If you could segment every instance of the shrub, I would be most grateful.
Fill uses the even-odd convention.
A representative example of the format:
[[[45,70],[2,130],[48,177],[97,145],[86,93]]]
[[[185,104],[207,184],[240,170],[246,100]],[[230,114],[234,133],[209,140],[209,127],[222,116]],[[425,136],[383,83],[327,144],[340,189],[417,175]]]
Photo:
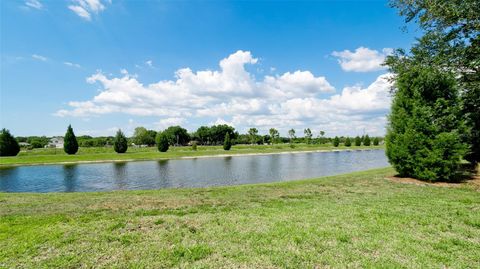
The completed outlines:
[[[348,137],[347,137],[344,144],[345,144],[346,147],[350,147],[351,145],[351,139]]]
[[[18,142],[15,139],[10,133],[8,129],[3,128],[0,132],[0,156],[15,156],[19,153],[20,149]]]
[[[225,136],[223,148],[227,151],[230,150],[232,145],[229,133],[227,132]]]
[[[68,155],[76,154],[78,150],[78,143],[75,135],[71,126],[70,124],[67,129],[67,131],[64,138],[64,150]]]
[[[354,142],[355,140],[355,146],[361,146],[361,138],[358,136],[356,136]]]
[[[127,151],[128,145],[127,139],[120,129],[118,130],[114,139],[114,148],[115,152],[120,153],[124,153]]]
[[[164,152],[168,151],[169,147],[169,139],[167,134],[164,133],[166,132],[158,132],[156,137],[156,141],[157,147],[160,152]]]
[[[380,145],[379,144],[379,138],[377,137],[375,137],[373,141],[373,145],[376,146]]]
[[[192,144],[192,149],[193,151],[197,151],[197,141],[193,141]]]
[[[460,116],[460,110],[459,95],[453,75],[430,67],[411,65],[397,70],[396,84],[387,133],[385,140],[387,157],[392,165],[400,175],[431,181],[443,180],[450,181],[454,180],[461,161],[465,155],[467,146],[462,140],[460,134],[464,132],[464,126]]]
[[[340,143],[340,138],[339,140],[338,136],[336,136],[333,141],[333,143],[334,147],[338,147]]]
[[[371,140],[369,136],[368,137],[368,133],[364,138],[363,142],[364,146],[370,146],[371,144]]]

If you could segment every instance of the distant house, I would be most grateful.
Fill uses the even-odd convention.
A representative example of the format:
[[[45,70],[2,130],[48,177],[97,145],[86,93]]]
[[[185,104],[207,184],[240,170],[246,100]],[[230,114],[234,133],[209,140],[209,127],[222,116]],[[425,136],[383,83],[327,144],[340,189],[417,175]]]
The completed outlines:
[[[29,147],[32,145],[26,142],[21,142],[19,143],[18,143],[20,147],[26,147],[24,148]]]
[[[51,138],[47,146],[45,147],[54,148],[63,148],[64,144],[64,138],[62,137],[54,137],[52,138]]]

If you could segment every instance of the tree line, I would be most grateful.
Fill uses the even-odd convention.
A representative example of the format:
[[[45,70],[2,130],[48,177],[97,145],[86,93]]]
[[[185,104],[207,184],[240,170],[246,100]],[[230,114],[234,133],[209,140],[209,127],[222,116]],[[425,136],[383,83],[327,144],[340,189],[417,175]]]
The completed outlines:
[[[272,144],[289,143],[292,145],[297,143],[316,144],[321,144],[332,143],[336,148],[342,143],[347,147],[351,146],[350,137],[337,137],[333,138],[325,137],[325,132],[321,130],[315,139],[310,128],[304,129],[304,137],[296,137],[294,128],[288,131],[288,137],[281,137],[279,131],[272,127],[267,135],[259,135],[257,128],[250,128],[246,134],[239,134],[233,126],[224,125],[203,126],[199,127],[196,132],[190,133],[184,128],[180,126],[171,126],[162,131],[147,130],[145,127],[136,127],[132,137],[126,137],[122,131],[118,130],[115,136],[100,137],[82,136],[77,137],[74,133],[73,128],[69,125],[65,134],[63,143],[64,151],[68,154],[76,154],[80,147],[98,147],[111,146],[118,153],[122,153],[126,152],[129,146],[141,147],[146,146],[157,146],[159,151],[164,152],[168,150],[170,146],[182,146],[191,145],[193,150],[196,150],[197,145],[223,145],[224,150],[230,150],[232,145],[239,144]],[[31,144],[27,149],[36,148],[42,148],[47,146],[50,139],[44,136],[20,137],[14,138],[7,129],[0,130],[0,156],[16,156],[20,150],[19,142],[35,142],[35,145]],[[357,136],[354,141],[356,146],[364,145],[369,147],[370,143],[370,138],[367,134],[366,136]],[[380,137],[375,137],[373,141],[373,145],[378,145],[380,141]]]

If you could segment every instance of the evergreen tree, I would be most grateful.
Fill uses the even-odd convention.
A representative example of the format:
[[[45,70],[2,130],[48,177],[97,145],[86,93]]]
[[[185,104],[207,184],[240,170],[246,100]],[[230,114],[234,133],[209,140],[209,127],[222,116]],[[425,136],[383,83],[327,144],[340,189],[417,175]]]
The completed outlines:
[[[67,131],[64,138],[64,150],[68,155],[76,154],[78,150],[78,143],[75,135],[71,126],[70,124],[67,129]]]
[[[380,145],[379,144],[379,138],[377,137],[375,137],[373,141],[373,145],[376,146]]]
[[[394,95],[386,138],[386,151],[388,159],[400,175],[433,181],[440,180],[453,181],[462,159],[466,152],[467,146],[462,140],[460,134],[464,133],[464,126],[461,118],[459,97],[454,76],[448,72],[427,66],[420,66],[404,59],[403,65],[396,65],[393,70],[396,74]]]
[[[333,139],[333,143],[334,147],[338,147],[340,143],[340,138],[339,140],[338,136],[335,136],[334,141]]]
[[[417,0],[413,1],[397,0],[391,0],[391,6],[396,7],[407,22],[416,22],[424,35],[417,40],[408,55],[399,49],[396,55],[390,57],[388,65],[392,67],[391,63],[400,62],[409,59],[421,65],[435,68],[439,70],[452,72],[460,90],[461,108],[461,116],[466,126],[461,135],[463,141],[469,144],[469,149],[465,158],[474,165],[480,161],[480,70],[479,66],[480,52],[480,0]]]
[[[15,139],[10,133],[8,129],[3,128],[0,132],[0,156],[15,156],[19,153],[20,149],[18,142]]]
[[[225,136],[223,148],[227,151],[230,150],[232,145],[229,133],[226,133]]]
[[[156,142],[158,149],[160,152],[164,152],[168,151],[169,147],[169,139],[167,134],[164,133],[166,132],[158,132],[156,138]]]
[[[120,153],[124,153],[127,151],[128,145],[127,139],[120,129],[119,129],[116,134],[115,138],[114,139],[114,148],[115,152]]]
[[[371,144],[371,140],[369,136],[368,137],[368,133],[364,138],[363,142],[364,146],[370,146]]]
[[[192,149],[193,151],[197,151],[197,141],[193,141],[192,144]]]
[[[347,137],[344,144],[345,144],[346,147],[350,147],[351,145],[351,139],[348,137]]]
[[[355,146],[361,146],[361,138],[358,136],[356,136],[355,139]]]

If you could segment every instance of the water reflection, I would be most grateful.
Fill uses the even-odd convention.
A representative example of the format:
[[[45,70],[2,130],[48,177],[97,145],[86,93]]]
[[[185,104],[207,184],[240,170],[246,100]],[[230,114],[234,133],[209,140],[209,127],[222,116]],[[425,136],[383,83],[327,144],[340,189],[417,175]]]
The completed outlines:
[[[13,192],[55,192],[100,191],[136,189],[149,189],[216,186],[281,181],[317,177],[387,166],[388,164],[383,150],[287,154],[190,159],[180,160],[168,160],[133,162],[106,163],[66,165],[27,166],[0,169],[0,191]]]
[[[113,179],[117,188],[121,190],[126,189],[127,185],[128,178],[127,167],[127,163],[125,162],[114,162],[113,165],[114,176]]]
[[[19,182],[20,178],[18,174],[20,170],[15,168],[17,167],[7,167],[5,168],[0,168],[0,191],[5,190],[6,190],[11,187],[9,186],[14,186],[18,185],[18,180]]]
[[[76,182],[78,175],[77,170],[77,166],[79,165],[72,164],[68,164],[70,165],[65,165],[63,166],[64,184],[65,188],[65,192],[74,192],[75,190]]]

